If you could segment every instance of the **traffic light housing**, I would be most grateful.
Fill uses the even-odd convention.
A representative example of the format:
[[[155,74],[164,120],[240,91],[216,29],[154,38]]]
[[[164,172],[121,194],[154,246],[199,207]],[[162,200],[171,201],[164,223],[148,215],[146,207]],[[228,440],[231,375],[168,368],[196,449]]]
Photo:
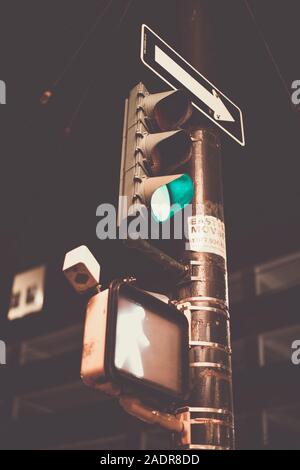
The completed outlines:
[[[192,143],[189,134],[184,130],[179,128],[190,118],[192,111],[192,105],[184,91],[178,90],[155,94],[149,94],[144,85],[140,83],[131,92],[125,102],[122,154],[120,180],[118,225],[129,215],[134,215],[139,212],[142,206],[150,207],[152,215],[156,221],[163,222],[168,219],[191,202],[194,192],[194,188],[192,180],[188,174],[174,174],[179,168],[190,160]]]
[[[167,408],[184,404],[188,391],[189,384],[188,375],[188,322],[184,315],[173,306],[123,281],[113,281],[108,289],[91,297],[87,309],[84,336],[84,342],[81,371],[81,375],[85,384],[99,389],[111,394],[117,391],[137,395],[149,402],[149,398]]]

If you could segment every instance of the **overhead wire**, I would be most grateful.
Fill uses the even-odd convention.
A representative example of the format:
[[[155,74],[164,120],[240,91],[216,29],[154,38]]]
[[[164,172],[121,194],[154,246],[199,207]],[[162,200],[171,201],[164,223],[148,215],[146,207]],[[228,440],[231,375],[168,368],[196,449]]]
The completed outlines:
[[[110,8],[113,2],[113,0],[108,0],[106,4],[101,12],[97,17],[95,21],[90,28],[86,36],[71,56],[64,67],[62,71],[53,84],[53,87],[57,86],[63,78],[69,69],[80,53],[85,46],[93,35],[104,18],[106,14]]]
[[[291,94],[290,89],[281,71],[277,61],[266,38],[253,10],[250,5],[248,0],[244,0],[244,3],[247,10],[255,26],[259,36],[269,57],[272,64],[278,76],[278,77],[282,84],[285,91],[290,99]]]
[[[65,76],[83,49],[87,44],[96,31],[98,27],[102,21],[105,17],[113,3],[113,0],[108,0],[106,4],[101,12],[91,26],[88,32],[85,37],[67,61],[61,72],[53,83],[51,89],[44,90],[40,98],[40,103],[44,105],[48,103],[53,94],[54,89],[58,86]]]
[[[105,17],[109,10],[114,0],[109,0],[106,4],[104,9],[93,24],[89,30],[87,35],[70,58],[60,74],[53,84],[53,89],[57,88],[63,78],[71,66],[87,44],[89,40],[99,26],[101,22]],[[93,78],[89,84],[84,91],[74,112],[68,125],[65,129],[65,137],[71,132],[72,124],[76,119],[92,85],[95,79]],[[115,30],[118,30],[124,21],[129,9],[133,2],[133,0],[129,0],[122,14],[120,19],[117,24]],[[52,90],[45,90],[39,101],[39,103],[43,105],[48,104],[49,100],[52,96]],[[23,222],[29,224],[30,219],[34,216],[29,211],[25,217]],[[32,126],[34,120],[32,119],[26,126],[24,129],[25,130]]]
[[[65,132],[65,136],[69,136],[71,134],[72,128],[73,125],[80,113],[82,107],[87,97],[97,78],[93,77],[92,78],[84,90],[81,96],[74,112],[70,119],[70,120],[64,131]],[[124,21],[134,1],[135,0],[128,0],[128,1],[119,20],[116,25],[113,29],[113,32],[118,32]]]

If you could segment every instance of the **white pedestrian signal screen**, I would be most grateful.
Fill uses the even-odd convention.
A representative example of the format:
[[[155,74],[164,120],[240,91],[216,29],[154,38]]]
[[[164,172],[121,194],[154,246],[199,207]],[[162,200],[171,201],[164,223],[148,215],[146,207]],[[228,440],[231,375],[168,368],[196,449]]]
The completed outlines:
[[[163,317],[135,302],[120,295],[118,305],[117,322],[116,326],[115,367],[124,373],[129,374],[138,379],[143,379],[162,388],[163,387],[178,393],[182,388],[182,333],[179,325]]]

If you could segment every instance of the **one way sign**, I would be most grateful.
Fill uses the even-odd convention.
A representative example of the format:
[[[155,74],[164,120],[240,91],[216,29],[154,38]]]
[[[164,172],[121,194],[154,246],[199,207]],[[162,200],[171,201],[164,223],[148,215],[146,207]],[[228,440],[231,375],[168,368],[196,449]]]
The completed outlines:
[[[243,122],[243,116],[240,108],[236,105],[193,67],[145,24],[142,25],[141,46],[141,59],[144,64],[170,86],[174,89],[184,88],[189,92],[194,107],[202,113],[242,146],[245,146],[245,140]]]

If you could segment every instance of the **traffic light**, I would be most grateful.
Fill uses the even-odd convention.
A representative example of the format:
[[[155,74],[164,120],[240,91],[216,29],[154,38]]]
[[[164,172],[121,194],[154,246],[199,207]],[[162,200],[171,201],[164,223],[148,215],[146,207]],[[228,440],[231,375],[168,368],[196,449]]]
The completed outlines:
[[[129,215],[135,215],[143,205],[151,209],[152,215],[157,222],[164,222],[191,202],[194,194],[194,187],[191,177],[187,174],[175,174],[179,167],[185,164],[190,159],[192,143],[189,134],[184,130],[179,128],[190,118],[192,111],[192,105],[184,91],[178,90],[155,94],[149,94],[144,85],[140,83],[131,92],[125,102],[122,154],[120,180],[118,224]]]
[[[116,390],[120,390],[124,393],[132,393],[141,397],[152,397],[152,401],[156,401],[166,406],[183,404],[188,391],[188,323],[184,315],[173,306],[123,281],[113,281],[109,288],[91,297],[87,309],[85,326],[81,373],[83,381],[88,385],[110,393]]]

